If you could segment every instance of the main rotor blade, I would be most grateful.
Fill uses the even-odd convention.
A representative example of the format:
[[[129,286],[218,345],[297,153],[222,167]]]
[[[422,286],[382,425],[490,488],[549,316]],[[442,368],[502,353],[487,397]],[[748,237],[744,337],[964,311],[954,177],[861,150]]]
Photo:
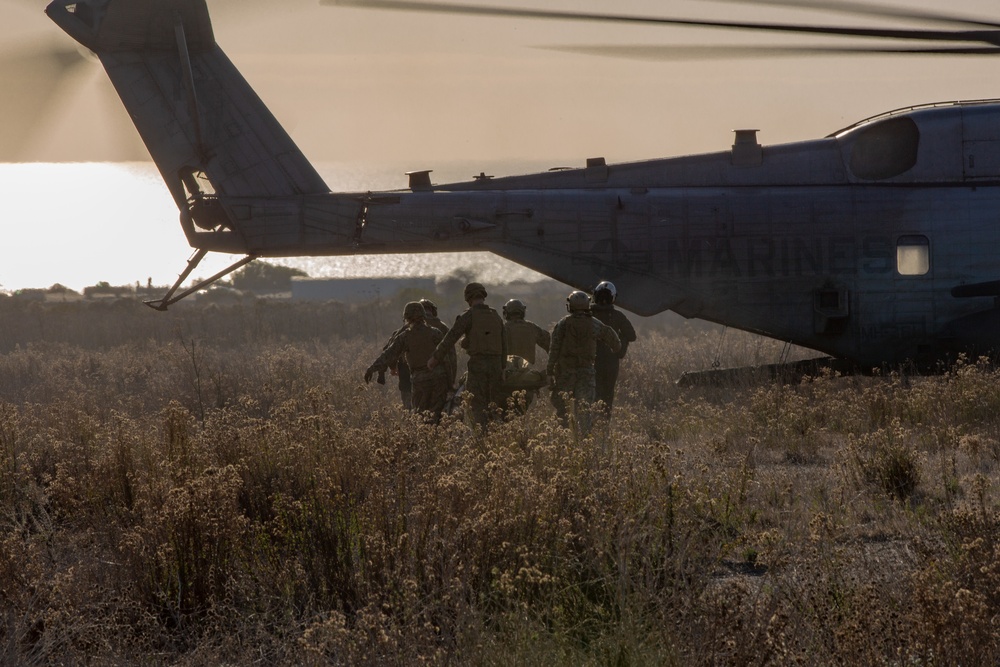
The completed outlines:
[[[989,46],[975,47],[948,47],[930,48],[916,47],[908,48],[848,46],[815,47],[811,46],[768,46],[752,45],[738,46],[716,45],[613,45],[565,46],[560,45],[537,47],[546,50],[606,57],[616,57],[652,61],[677,61],[746,58],[771,58],[832,55],[892,55],[896,54],[955,55],[1000,55],[1000,47]]]
[[[723,4],[740,4],[758,6],[773,6],[852,15],[938,23],[948,25],[993,28],[1000,28],[1000,23],[973,18],[912,9],[903,9],[862,2],[843,1],[827,2],[820,0],[707,0]]]
[[[395,0],[321,0],[323,4],[377,9],[413,11],[502,17],[624,23],[642,25],[670,25],[691,27],[718,28],[753,31],[762,31],[907,40],[983,43],[1000,46],[1000,30],[947,30],[862,28],[842,26],[825,26],[802,24],[756,23],[651,17],[647,16],[570,12],[434,2]]]

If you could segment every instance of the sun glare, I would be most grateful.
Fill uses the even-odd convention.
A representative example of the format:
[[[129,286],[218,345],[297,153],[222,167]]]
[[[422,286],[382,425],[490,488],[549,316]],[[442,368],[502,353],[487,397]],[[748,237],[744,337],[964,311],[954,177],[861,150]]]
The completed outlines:
[[[191,251],[177,223],[177,209],[151,164],[77,163],[0,164],[0,193],[6,209],[5,241],[0,252],[0,286],[7,291],[30,287],[48,287],[56,283],[78,290],[101,281],[117,284],[145,283],[151,278],[156,285],[174,282]],[[209,275],[228,263],[231,257],[220,255],[207,259],[200,268],[200,274]]]

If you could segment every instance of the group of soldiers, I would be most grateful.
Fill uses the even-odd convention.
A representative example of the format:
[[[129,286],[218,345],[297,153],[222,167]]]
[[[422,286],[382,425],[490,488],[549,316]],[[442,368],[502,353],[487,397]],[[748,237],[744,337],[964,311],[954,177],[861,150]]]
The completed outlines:
[[[551,333],[526,318],[526,304],[515,298],[503,305],[503,317],[485,302],[488,295],[484,285],[474,282],[465,286],[464,297],[468,307],[450,328],[438,318],[436,305],[426,299],[404,305],[404,326],[394,332],[378,357],[366,370],[364,380],[369,383],[377,373],[381,383],[387,370],[397,370],[405,407],[423,414],[429,422],[438,423],[446,406],[458,390],[456,343],[469,355],[464,385],[470,419],[485,428],[490,419],[512,406],[512,388],[505,380],[505,368],[509,375],[516,362],[530,368],[535,364],[537,347],[549,352],[544,381],[551,388],[551,399],[561,423],[568,426],[572,406],[578,406],[577,421],[583,429],[590,429],[589,406],[599,401],[606,415],[610,417],[620,363],[630,343],[636,339],[634,328],[625,315],[613,306],[618,292],[613,284],[605,280],[595,287],[593,297],[582,291],[573,291],[567,298],[567,315],[557,322]],[[535,390],[527,387],[525,399],[529,403]],[[403,388],[410,386],[409,396]]]

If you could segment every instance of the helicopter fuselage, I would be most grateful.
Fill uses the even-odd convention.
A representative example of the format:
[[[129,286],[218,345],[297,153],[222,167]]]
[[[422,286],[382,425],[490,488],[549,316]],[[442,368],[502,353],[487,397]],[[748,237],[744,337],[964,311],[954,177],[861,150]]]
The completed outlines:
[[[617,282],[620,305],[645,316],[666,310],[764,334],[870,366],[916,359],[930,364],[958,351],[987,352],[994,335],[981,329],[993,316],[997,294],[960,288],[997,280],[1000,261],[1000,171],[990,164],[1000,145],[967,135],[977,124],[1000,123],[1000,104],[981,103],[913,109],[870,120],[822,140],[766,148],[746,141],[727,152],[617,165],[594,159],[584,168],[432,186],[424,171],[411,175],[411,189],[390,192],[311,195],[282,198],[217,197],[228,218],[240,225],[189,236],[195,246],[265,256],[332,255],[483,250],[496,253],[573,286],[586,289],[604,278]],[[962,320],[979,315],[975,331],[963,330]]]
[[[200,251],[245,253],[247,258],[284,256],[491,251],[582,290],[608,278],[618,285],[618,304],[643,316],[670,310],[809,347],[869,367],[912,361],[929,366],[959,354],[993,353],[1000,333],[1000,100],[913,107],[868,119],[821,139],[761,147],[753,130],[739,130],[730,151],[612,165],[596,157],[580,168],[435,185],[426,171],[410,173],[409,188],[387,192],[333,193],[216,43],[204,0],[55,0],[46,11],[58,24],[100,58],[178,206],[188,242]],[[177,299],[165,298],[154,306],[164,309]]]

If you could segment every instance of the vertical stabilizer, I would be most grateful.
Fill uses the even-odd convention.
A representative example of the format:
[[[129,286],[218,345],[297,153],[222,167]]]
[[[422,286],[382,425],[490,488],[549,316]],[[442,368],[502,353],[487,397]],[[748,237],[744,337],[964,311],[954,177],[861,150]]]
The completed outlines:
[[[236,197],[273,197],[328,193],[326,184],[228,58],[216,44],[205,0],[54,0],[45,11],[65,31],[99,57],[182,212],[193,198],[214,194]]]

